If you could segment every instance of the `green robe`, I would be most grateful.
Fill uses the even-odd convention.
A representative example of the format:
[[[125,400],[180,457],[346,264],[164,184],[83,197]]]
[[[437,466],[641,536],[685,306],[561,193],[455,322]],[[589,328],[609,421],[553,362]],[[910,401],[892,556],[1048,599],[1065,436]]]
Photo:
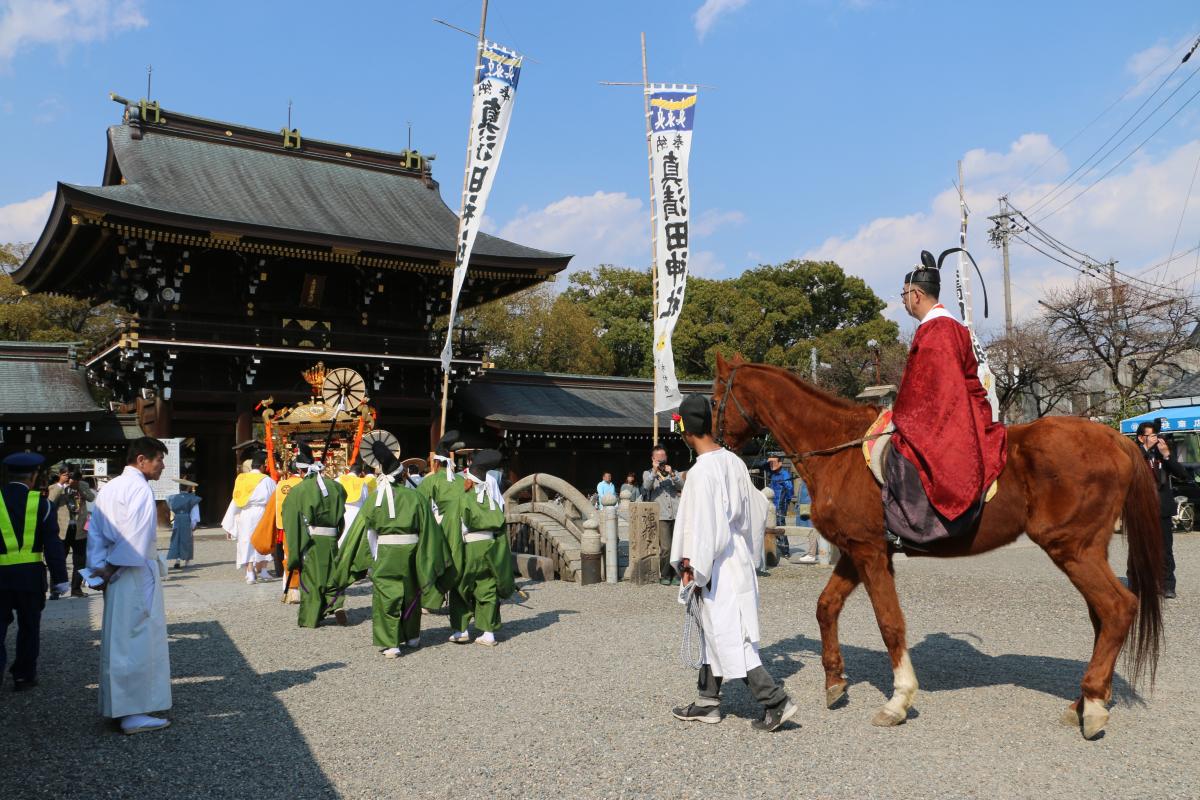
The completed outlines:
[[[393,648],[419,637],[421,616],[416,606],[419,597],[422,607],[436,609],[440,607],[443,594],[453,582],[450,553],[441,529],[434,520],[428,500],[413,489],[381,482],[379,490],[369,495],[344,540],[335,565],[335,584],[342,588],[365,576],[369,568],[373,585],[372,614],[373,642],[379,648]],[[370,554],[368,531],[374,531],[377,535],[416,534],[419,538],[418,544],[406,545],[378,544],[376,556]],[[395,516],[390,518],[387,493],[393,497]]]
[[[446,480],[444,465],[443,469],[424,478],[415,490],[435,503],[439,513],[444,515],[446,506],[465,492],[465,480],[460,472],[456,472],[453,479],[449,481]]]
[[[515,590],[515,579],[507,533],[505,511],[501,508],[491,509],[486,498],[481,504],[473,491],[461,491],[457,496],[448,497],[443,509],[442,528],[449,546],[455,571],[456,583],[450,594],[450,617],[453,630],[462,632],[473,617],[477,628],[482,631],[496,631],[500,626],[499,601],[508,598]],[[463,531],[492,531],[496,537],[490,541],[466,543],[463,539]]]
[[[315,627],[325,615],[340,608],[343,601],[340,591],[333,581],[333,568],[337,550],[337,536],[311,536],[309,526],[341,528],[346,497],[345,489],[334,480],[324,479],[328,495],[322,496],[315,475],[310,475],[290,489],[282,505],[282,517],[288,552],[287,571],[300,570],[300,603],[297,623],[302,627]]]

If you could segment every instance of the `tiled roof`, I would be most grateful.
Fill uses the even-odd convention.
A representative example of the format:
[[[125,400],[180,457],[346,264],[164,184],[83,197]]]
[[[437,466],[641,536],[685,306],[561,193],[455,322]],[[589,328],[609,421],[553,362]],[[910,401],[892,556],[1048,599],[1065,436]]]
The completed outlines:
[[[73,365],[70,355],[72,345],[53,343],[32,343],[0,342],[0,419],[9,420],[16,418],[65,420],[98,418],[109,413],[97,404],[89,392],[84,371]]]
[[[649,431],[652,427],[653,385],[651,380],[494,371],[461,388],[456,399],[456,406],[503,429],[536,431],[575,430],[638,432]],[[711,392],[711,383],[685,383],[680,386],[686,392]],[[670,429],[670,413],[660,413],[659,418],[660,431]]]

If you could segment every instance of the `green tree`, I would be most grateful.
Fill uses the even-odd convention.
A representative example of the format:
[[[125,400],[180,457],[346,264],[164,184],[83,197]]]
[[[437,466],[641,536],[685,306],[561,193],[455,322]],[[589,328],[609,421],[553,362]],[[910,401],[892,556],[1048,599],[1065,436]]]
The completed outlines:
[[[83,341],[85,351],[103,342],[112,332],[121,315],[117,309],[109,304],[95,306],[91,300],[52,293],[30,293],[15,283],[9,273],[23,262],[29,245],[0,244],[0,339],[19,341]]]
[[[583,374],[611,374],[613,367],[612,355],[600,340],[598,325],[584,307],[562,296],[556,296],[547,284],[507,297],[464,312],[464,324],[475,329],[490,358],[499,368]]]

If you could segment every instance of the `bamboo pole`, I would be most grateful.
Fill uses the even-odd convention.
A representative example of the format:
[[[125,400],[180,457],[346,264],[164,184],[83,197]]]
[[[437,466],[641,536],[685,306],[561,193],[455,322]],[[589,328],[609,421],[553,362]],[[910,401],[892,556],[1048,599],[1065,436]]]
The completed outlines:
[[[473,123],[474,88],[477,81],[477,72],[479,64],[479,56],[485,39],[485,35],[488,6],[488,0],[482,0],[481,20],[479,29],[477,49],[473,62],[472,73],[472,94],[471,113],[469,117],[468,134],[462,192],[460,196],[460,227],[464,208],[468,178],[466,166],[470,162],[471,148],[471,123]],[[450,369],[448,367],[443,374],[441,400],[439,432],[439,438],[445,435],[448,400],[448,389]],[[448,331],[453,325],[454,321],[451,317],[448,321]],[[453,344],[450,340],[451,356],[453,353]],[[430,464],[434,463],[431,452],[430,457]],[[453,292],[453,278],[451,284]]]
[[[642,31],[641,38],[642,80],[646,131],[650,196],[651,232],[651,260],[652,280],[651,359],[654,366],[651,402],[652,410],[652,444],[656,447],[659,443],[659,428],[657,412],[654,405],[659,379],[655,350],[656,345],[655,332],[658,315],[658,280],[657,249],[657,226],[653,164],[652,128],[648,92],[648,74],[646,36]]]

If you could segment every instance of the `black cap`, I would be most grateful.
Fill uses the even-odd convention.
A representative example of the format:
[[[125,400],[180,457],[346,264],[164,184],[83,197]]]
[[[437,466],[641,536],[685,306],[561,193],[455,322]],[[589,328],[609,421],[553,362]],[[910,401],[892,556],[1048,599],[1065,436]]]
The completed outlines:
[[[940,287],[940,273],[939,262],[931,252],[922,250],[921,255],[921,264],[906,274],[904,283],[925,283]]]
[[[260,469],[267,463],[267,455],[265,450],[258,449],[252,452],[249,457],[252,469]]]
[[[296,442],[297,455],[296,460],[299,464],[311,465],[315,463],[315,459],[311,448],[306,442]]]
[[[689,394],[684,398],[679,407],[679,415],[684,431],[693,433],[695,435],[711,435],[712,429],[712,409],[710,400],[707,396],[700,394]]]
[[[485,482],[488,471],[498,468],[502,459],[502,455],[498,450],[490,449],[480,450],[475,452],[470,466],[467,471],[480,483]]]
[[[371,442],[371,452],[378,464],[383,475],[390,475],[399,470],[402,466],[398,459],[397,455],[382,441],[376,439]]]
[[[462,440],[460,434],[457,430],[449,430],[444,434],[435,447],[435,453],[444,457],[449,455],[450,452],[465,449],[466,445]]]

